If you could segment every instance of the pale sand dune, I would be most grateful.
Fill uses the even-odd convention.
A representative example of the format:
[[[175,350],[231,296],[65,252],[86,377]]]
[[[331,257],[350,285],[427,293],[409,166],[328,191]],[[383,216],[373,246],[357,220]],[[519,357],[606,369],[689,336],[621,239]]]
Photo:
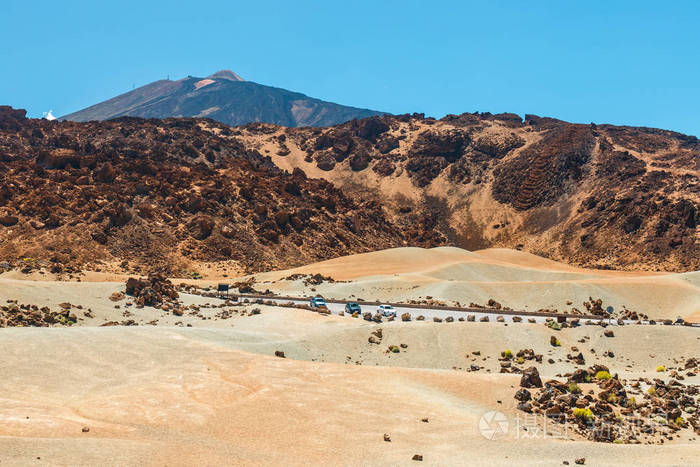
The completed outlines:
[[[152,308],[128,309],[140,325],[157,319],[160,326],[94,327],[108,320],[123,320],[124,300],[118,310],[108,297],[123,288],[123,282],[65,282],[20,280],[7,273],[0,280],[0,303],[8,299],[54,308],[66,301],[92,309],[95,318],[83,317],[74,328],[0,328],[0,465],[291,465],[418,465],[410,459],[415,454],[424,455],[423,465],[556,465],[585,456],[587,465],[693,465],[697,460],[697,440],[684,435],[663,445],[617,445],[587,442],[570,432],[569,439],[517,439],[514,394],[519,375],[498,374],[500,351],[531,348],[545,356],[545,363],[537,365],[544,380],[576,369],[565,357],[577,345],[589,365],[602,362],[621,377],[669,377],[654,371],[658,364],[672,368],[698,352],[700,335],[695,328],[671,326],[616,326],[614,338],[605,337],[600,326],[584,326],[555,332],[563,346],[554,348],[548,343],[553,331],[541,324],[394,322],[378,325],[357,319],[258,305],[262,314],[216,319],[218,309],[204,306],[213,299],[182,294],[183,303],[200,305],[203,316],[177,316]],[[472,252],[451,248],[428,250],[412,248],[383,251],[333,260],[299,269],[258,275],[258,279],[278,279],[294,272],[319,273],[352,281],[315,286],[324,295],[379,297],[401,301],[416,297],[485,301],[489,295],[511,306],[561,301],[572,297],[607,296],[630,304],[648,302],[670,316],[689,301],[697,309],[699,273],[661,275],[620,273],[572,268],[518,252],[495,250]],[[484,438],[478,428],[481,416],[490,411],[503,412],[511,430],[497,441]],[[297,281],[283,281],[263,285],[298,294],[315,293]],[[383,329],[382,345],[368,344],[368,335],[379,326]],[[408,344],[397,355],[386,351],[388,345]],[[700,376],[686,377],[684,384],[699,384]],[[473,362],[483,368],[478,372],[464,372]],[[275,350],[285,351],[286,359],[273,357]],[[603,356],[605,350],[614,351],[615,359]],[[383,442],[383,433],[391,434],[391,443]]]
[[[679,440],[660,446],[621,446],[581,441],[515,439],[513,386],[517,386],[518,376],[454,371],[346,365],[292,360],[252,354],[238,349],[240,340],[229,330],[155,328],[4,329],[0,341],[0,351],[5,358],[0,383],[0,462],[4,465],[28,465],[40,456],[42,463],[54,465],[411,465],[413,454],[423,454],[425,465],[555,465],[586,456],[588,465],[616,465],[645,464],[666,465],[693,464],[697,450],[696,442]],[[277,342],[291,354],[306,346],[315,346],[313,323],[325,328],[370,330],[372,325],[356,320],[329,319],[298,311],[287,317],[282,311],[268,319],[270,328],[307,327],[300,341]],[[495,441],[485,439],[478,430],[479,417],[494,409],[507,415],[512,430],[503,438]],[[414,343],[444,325],[425,323],[398,331],[402,323],[386,323],[384,329],[401,332]],[[508,328],[517,341],[544,326],[525,325],[506,327],[491,323],[481,326],[481,336],[489,336]],[[360,345],[337,331],[332,337],[338,347]],[[382,441],[383,433],[391,434],[392,443]],[[658,327],[648,332],[668,332],[672,329]],[[258,322],[261,340],[267,327]],[[467,322],[451,328],[467,330]],[[660,334],[655,343],[667,338]],[[429,424],[419,421],[428,416]]]
[[[491,297],[508,307],[533,311],[542,308],[569,310],[573,307],[584,310],[583,302],[591,297],[602,299],[605,306],[610,305],[619,310],[624,306],[658,319],[682,317],[697,319],[700,309],[700,273],[660,273],[599,270],[577,268],[515,250],[491,249],[472,252],[450,247],[432,249],[410,248],[399,248],[343,257],[284,271],[278,271],[255,275],[259,281],[272,282],[268,287],[279,292],[309,295],[318,292],[327,298],[395,301],[418,300],[430,297],[452,303],[457,302],[467,306],[471,302],[485,304]],[[345,282],[315,286],[315,292],[299,282],[278,281],[294,273],[307,274],[321,274]]]

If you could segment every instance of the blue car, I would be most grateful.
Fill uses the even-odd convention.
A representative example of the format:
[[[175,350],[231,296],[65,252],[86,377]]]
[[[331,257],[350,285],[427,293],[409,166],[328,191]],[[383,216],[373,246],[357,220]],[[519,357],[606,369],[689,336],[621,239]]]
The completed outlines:
[[[312,297],[310,300],[309,304],[311,308],[327,308],[326,302],[325,301],[323,297]]]
[[[361,308],[359,304],[355,302],[350,302],[345,305],[345,312],[350,314],[357,313],[355,312],[360,313],[362,312]]]

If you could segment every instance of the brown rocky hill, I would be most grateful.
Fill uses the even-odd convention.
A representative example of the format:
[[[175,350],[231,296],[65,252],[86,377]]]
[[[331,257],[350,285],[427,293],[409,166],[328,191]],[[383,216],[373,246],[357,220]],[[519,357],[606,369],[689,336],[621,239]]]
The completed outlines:
[[[325,128],[289,128],[266,124],[231,127],[205,119],[150,120],[125,118],[104,122],[76,123],[24,119],[24,112],[5,108],[0,113],[0,261],[40,258],[60,263],[119,262],[163,267],[172,272],[214,261],[228,261],[248,271],[287,267],[347,254],[402,245],[431,246],[450,244],[473,250],[488,247],[515,248],[578,265],[624,269],[700,270],[700,244],[697,226],[700,219],[700,142],[694,137],[656,129],[574,124],[534,116],[467,114],[437,120],[416,115],[374,117]]]
[[[440,120],[414,115],[374,117],[331,127],[288,129],[258,123],[232,130],[247,148],[259,150],[281,168],[301,167],[309,176],[326,178],[350,196],[356,194],[373,197],[384,205],[390,219],[397,223],[408,217],[428,219],[450,243],[470,250],[488,247],[505,247],[522,249],[557,260],[585,266],[625,269],[659,269],[683,271],[700,269],[700,180],[700,141],[694,137],[657,129],[571,123],[529,115],[524,120],[515,114],[476,114],[448,116]],[[409,244],[417,233],[408,230]]]
[[[379,203],[348,197],[326,180],[307,178],[301,169],[286,173],[256,151],[245,147],[232,128],[209,120],[182,119],[152,120],[126,118],[102,122],[80,123],[25,119],[25,111],[0,106],[0,261],[30,265],[43,264],[55,271],[74,270],[87,265],[97,269],[125,262],[125,267],[143,271],[159,268],[172,274],[196,269],[201,262],[227,261],[245,271],[257,271],[303,264],[346,254],[405,245],[405,230],[386,218]],[[444,238],[425,235],[424,247],[436,244]]]

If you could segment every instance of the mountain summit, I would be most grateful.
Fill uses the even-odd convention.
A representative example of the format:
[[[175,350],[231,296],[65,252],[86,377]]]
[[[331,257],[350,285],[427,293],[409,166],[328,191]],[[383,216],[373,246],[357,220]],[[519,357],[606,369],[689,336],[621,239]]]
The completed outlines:
[[[235,73],[230,70],[221,70],[209,76],[208,78],[213,79],[228,79],[232,81],[246,81]]]
[[[378,115],[382,112],[345,106],[309,97],[303,94],[246,81],[231,70],[222,70],[204,78],[190,76],[176,81],[159,80],[71,114],[63,116],[62,120],[78,121],[105,120],[125,116],[150,118],[187,117],[207,117],[229,125],[240,125],[252,122],[263,122],[291,127],[312,126],[330,126],[354,119]]]

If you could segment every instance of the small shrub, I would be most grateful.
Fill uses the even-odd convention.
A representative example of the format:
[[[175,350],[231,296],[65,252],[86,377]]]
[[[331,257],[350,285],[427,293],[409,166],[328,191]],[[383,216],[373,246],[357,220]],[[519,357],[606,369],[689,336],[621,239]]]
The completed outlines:
[[[657,416],[652,419],[657,423],[665,426],[668,425],[668,421],[666,417]]]
[[[602,371],[597,372],[595,376],[597,380],[607,380],[611,379],[611,376],[609,372],[607,371],[602,370]]]
[[[634,397],[630,397],[627,401],[627,404],[626,404],[628,408],[632,408],[633,409],[637,407],[636,399]]]
[[[592,380],[590,375],[586,375],[584,378],[584,382],[588,383],[592,382],[590,381]]]
[[[502,357],[509,360],[513,358],[513,352],[510,350],[504,350],[506,351],[502,352]]]
[[[680,427],[684,427],[688,424],[687,423],[683,417],[679,416],[674,420],[675,424],[679,426]]]
[[[618,397],[614,394],[610,393],[607,398],[607,402],[615,404],[618,402]]]
[[[664,372],[666,371],[666,367],[662,365],[658,366],[657,365],[656,372]]]
[[[555,321],[551,321],[548,326],[553,330],[561,330],[561,326],[559,323]]]
[[[574,382],[573,382],[568,385],[568,391],[571,393],[575,394],[579,394],[582,392],[579,386]]]
[[[573,413],[574,417],[578,419],[583,421],[588,422],[592,421],[595,417],[593,413],[590,409],[586,408],[574,408]]]
[[[517,360],[516,360],[518,364],[523,364],[525,361],[523,357],[521,356],[520,358],[519,356]]]
[[[655,387],[653,387],[653,386],[649,388],[647,392],[649,392],[647,393],[653,396],[656,396],[657,393]]]
[[[618,438],[613,441],[613,444],[625,444],[624,440]]]

